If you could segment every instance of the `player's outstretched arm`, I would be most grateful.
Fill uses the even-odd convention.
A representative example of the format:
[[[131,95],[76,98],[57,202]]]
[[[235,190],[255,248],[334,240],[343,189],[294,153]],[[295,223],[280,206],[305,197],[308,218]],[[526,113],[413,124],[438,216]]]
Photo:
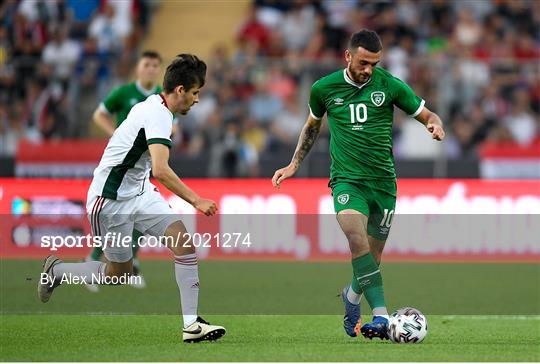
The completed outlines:
[[[184,184],[176,174],[170,167],[168,163],[169,159],[169,148],[162,144],[152,144],[148,146],[152,162],[152,172],[155,178],[169,190],[192,205],[207,216],[213,216],[217,211],[217,206],[215,202],[211,200],[201,198],[192,190],[188,186]]]
[[[111,116],[102,110],[98,107],[94,112],[93,115],[93,119],[94,123],[96,123],[100,129],[106,133],[108,137],[112,136],[115,130],[115,127],[114,122]]]
[[[322,120],[317,120],[310,115],[307,120],[301,132],[295,152],[289,165],[276,171],[272,179],[273,186],[279,188],[282,181],[294,175],[300,166],[301,163],[312,147],[316,140],[319,134],[322,122]]]
[[[428,131],[432,134],[432,138],[439,141],[443,141],[445,134],[442,121],[439,116],[435,113],[431,111],[425,106],[420,113],[416,117],[416,119],[425,125]]]

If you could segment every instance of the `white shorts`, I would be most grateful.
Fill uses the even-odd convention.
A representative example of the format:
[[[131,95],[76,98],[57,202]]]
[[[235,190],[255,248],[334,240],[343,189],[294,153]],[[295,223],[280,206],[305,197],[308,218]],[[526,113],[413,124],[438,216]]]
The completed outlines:
[[[131,199],[119,201],[101,197],[92,194],[88,196],[86,208],[94,238],[98,236],[105,242],[106,236],[109,240],[103,250],[105,257],[112,262],[126,262],[132,259],[132,245],[124,246],[132,243],[131,238],[134,228],[142,233],[158,237],[163,236],[168,226],[175,222],[180,221],[180,217],[174,213],[170,207],[154,186],[150,185],[143,193]],[[118,240],[124,244],[117,244]]]

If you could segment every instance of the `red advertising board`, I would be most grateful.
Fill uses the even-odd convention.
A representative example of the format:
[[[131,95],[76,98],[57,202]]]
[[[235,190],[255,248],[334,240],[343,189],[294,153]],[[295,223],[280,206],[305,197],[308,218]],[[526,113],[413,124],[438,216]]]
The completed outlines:
[[[405,179],[398,181],[398,201],[385,253],[386,260],[505,261],[540,261],[540,237],[538,219],[540,212],[540,182],[533,180],[423,180]],[[202,259],[342,260],[348,258],[348,245],[335,220],[332,198],[325,179],[293,179],[285,181],[279,190],[272,187],[269,179],[192,179],[184,181],[202,196],[216,200],[220,213],[212,219],[196,213],[191,206],[161,187],[161,193],[175,212],[179,214],[193,237],[193,242],[199,245],[198,253]],[[86,236],[90,231],[85,209],[86,195],[90,180],[24,179],[0,179],[0,258],[36,258],[50,254],[50,248],[43,247],[43,236]],[[73,247],[59,247],[54,253],[62,257],[79,258],[88,253],[89,247],[80,242]],[[143,257],[170,257],[166,249],[147,242],[140,250]]]

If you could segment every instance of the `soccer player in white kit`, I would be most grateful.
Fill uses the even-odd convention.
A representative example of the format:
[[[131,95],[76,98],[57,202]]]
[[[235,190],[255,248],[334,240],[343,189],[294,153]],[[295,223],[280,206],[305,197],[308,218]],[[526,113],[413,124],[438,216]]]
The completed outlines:
[[[110,238],[103,250],[108,263],[95,261],[66,263],[51,255],[45,259],[42,274],[49,282],[40,279],[38,286],[38,296],[42,302],[47,302],[54,290],[66,276],[78,278],[92,284],[104,284],[114,278],[130,276],[133,271],[131,242],[122,245],[120,239],[131,235],[134,228],[144,233],[158,237],[165,237],[166,245],[174,254],[176,279],[180,292],[184,326],[183,339],[186,343],[220,339],[225,333],[225,328],[209,324],[197,315],[199,287],[197,256],[193,245],[179,216],[174,214],[168,204],[149,181],[150,170],[156,179],[168,189],[206,215],[211,217],[218,211],[214,201],[202,198],[182,182],[168,164],[174,113],[186,114],[194,104],[198,102],[200,90],[205,82],[206,64],[194,55],[181,54],[167,67],[163,84],[163,93],[151,96],[133,107],[127,118],[114,132],[94,173],[94,177],[88,192],[87,211],[94,237]]]

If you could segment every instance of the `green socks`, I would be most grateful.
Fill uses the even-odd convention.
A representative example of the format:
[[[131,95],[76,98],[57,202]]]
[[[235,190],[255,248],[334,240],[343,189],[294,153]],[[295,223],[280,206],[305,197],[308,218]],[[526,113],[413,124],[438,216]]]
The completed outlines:
[[[354,259],[352,259],[353,273],[353,281],[351,285],[352,289],[355,293],[363,292],[366,299],[372,309],[379,307],[386,307],[381,273],[377,264],[372,254],[370,253]]]
[[[362,289],[361,289],[357,279],[356,278],[355,274],[353,273],[352,279],[351,282],[351,288],[353,292],[357,294],[361,294],[362,293]]]

